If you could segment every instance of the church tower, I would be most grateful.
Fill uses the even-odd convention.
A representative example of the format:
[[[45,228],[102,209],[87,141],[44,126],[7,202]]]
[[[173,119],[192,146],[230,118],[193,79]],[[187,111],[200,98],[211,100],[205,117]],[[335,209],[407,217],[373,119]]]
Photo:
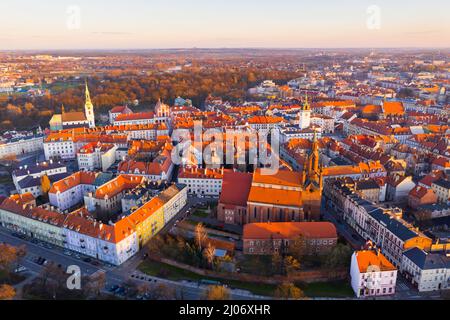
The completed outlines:
[[[320,164],[319,146],[316,133],[315,131],[311,151],[304,164],[303,173],[303,191],[302,193],[303,209],[306,220],[315,221],[319,221],[320,217],[322,193],[323,186],[322,179],[323,170]]]
[[[306,93],[304,104],[299,112],[299,128],[301,129],[305,129],[310,127],[311,121],[311,110],[310,106],[308,102],[308,97]]]
[[[88,120],[89,124],[89,128],[94,128],[95,126],[95,122],[94,107],[91,101],[90,95],[87,83],[87,80],[85,83],[85,111],[86,119]]]

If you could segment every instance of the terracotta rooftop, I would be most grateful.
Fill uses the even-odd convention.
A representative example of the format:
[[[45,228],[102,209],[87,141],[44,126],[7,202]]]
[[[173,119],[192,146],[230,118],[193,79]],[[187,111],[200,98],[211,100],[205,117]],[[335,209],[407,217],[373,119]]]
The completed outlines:
[[[243,232],[243,239],[294,239],[300,235],[310,239],[312,238],[316,239],[325,238],[323,239],[337,238],[337,233],[336,228],[331,222],[268,222],[264,223],[251,223],[244,225]]]

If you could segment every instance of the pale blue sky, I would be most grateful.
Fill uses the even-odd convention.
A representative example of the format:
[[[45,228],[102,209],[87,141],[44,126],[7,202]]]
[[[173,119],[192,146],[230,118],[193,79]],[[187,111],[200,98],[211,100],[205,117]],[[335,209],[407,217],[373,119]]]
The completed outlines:
[[[450,1],[446,0],[389,0],[318,0],[312,1],[292,0],[87,0],[0,0],[0,50],[27,49],[82,49],[212,47],[394,47],[414,46],[421,47],[450,47]],[[379,29],[371,29],[367,27],[368,16],[367,7],[377,5],[380,9]],[[72,14],[67,11],[72,6],[77,6],[80,11],[79,20],[76,13]],[[75,26],[72,30],[68,25]]]

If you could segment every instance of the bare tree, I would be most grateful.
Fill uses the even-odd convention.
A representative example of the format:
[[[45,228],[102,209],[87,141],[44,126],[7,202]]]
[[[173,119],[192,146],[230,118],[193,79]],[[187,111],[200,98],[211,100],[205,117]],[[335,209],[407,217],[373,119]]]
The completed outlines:
[[[201,223],[200,223],[196,225],[195,232],[195,239],[196,243],[200,250],[202,250],[204,246],[207,239],[207,234],[205,226]]]
[[[213,267],[215,256],[215,247],[209,242],[206,248],[204,249],[203,254],[203,255],[207,261],[210,268],[212,269]]]

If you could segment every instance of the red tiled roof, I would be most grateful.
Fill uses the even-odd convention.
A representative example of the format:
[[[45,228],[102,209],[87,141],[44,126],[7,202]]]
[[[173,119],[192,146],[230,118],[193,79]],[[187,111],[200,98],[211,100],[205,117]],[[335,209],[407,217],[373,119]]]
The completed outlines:
[[[244,225],[243,232],[243,239],[294,239],[300,235],[310,239],[331,238],[337,238],[337,233],[336,228],[331,222],[267,222],[265,223],[251,223]]]
[[[220,197],[219,203],[227,205],[233,205],[245,207],[247,206],[247,201],[251,186],[252,180],[252,174],[248,173],[244,173],[231,171],[225,171],[223,178],[222,187],[222,191]]]

